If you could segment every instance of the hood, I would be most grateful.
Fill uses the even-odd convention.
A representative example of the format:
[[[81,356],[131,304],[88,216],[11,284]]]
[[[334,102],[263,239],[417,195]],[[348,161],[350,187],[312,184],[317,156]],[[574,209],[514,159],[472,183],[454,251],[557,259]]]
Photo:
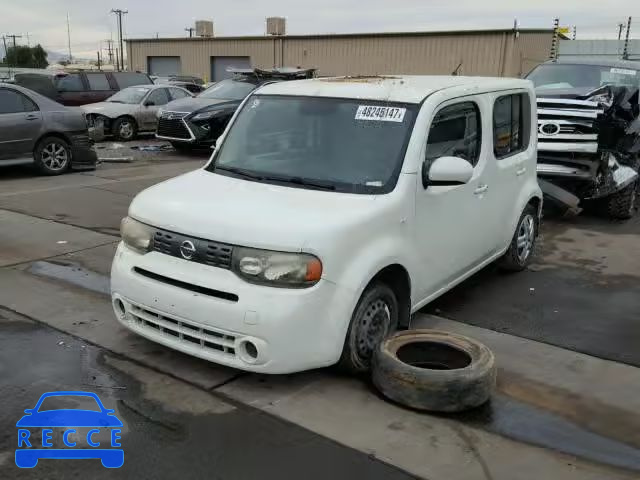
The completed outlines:
[[[116,117],[125,114],[130,114],[140,106],[137,104],[127,104],[112,102],[101,102],[97,103],[85,105],[79,107],[86,113],[94,113],[104,115],[110,117]]]
[[[166,181],[141,192],[133,201],[129,210],[130,216],[144,223],[178,233],[221,242],[275,250],[300,251],[307,242],[316,236],[339,231],[343,227],[352,227],[356,224],[371,222],[378,213],[373,204],[380,196],[361,195],[304,189],[278,185],[266,184],[221,175],[201,169]]]
[[[545,88],[536,88],[536,94],[538,98],[554,98],[577,99],[583,99],[587,95],[597,89],[599,87],[582,87],[578,88],[563,89]]]
[[[233,100],[219,99],[195,97],[187,97],[170,102],[162,107],[161,108],[166,111],[183,112],[193,113],[205,109],[205,108],[221,104],[239,104],[241,101]]]

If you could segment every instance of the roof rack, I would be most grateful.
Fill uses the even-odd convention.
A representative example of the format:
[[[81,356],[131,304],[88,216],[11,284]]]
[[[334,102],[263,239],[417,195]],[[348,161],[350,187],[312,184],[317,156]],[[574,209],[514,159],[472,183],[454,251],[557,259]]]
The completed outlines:
[[[245,69],[229,67],[226,71],[241,76],[253,76],[259,79],[273,78],[284,79],[305,79],[314,78],[317,70],[316,68],[306,69],[287,67],[275,68],[271,69],[249,68]]]

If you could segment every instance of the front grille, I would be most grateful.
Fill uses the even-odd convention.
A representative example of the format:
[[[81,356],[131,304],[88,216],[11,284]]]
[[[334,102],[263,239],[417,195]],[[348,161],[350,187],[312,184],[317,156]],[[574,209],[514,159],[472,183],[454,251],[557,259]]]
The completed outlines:
[[[179,139],[189,140],[193,137],[182,119],[189,114],[178,112],[164,112],[158,120],[157,131],[157,135],[165,137],[169,137]]]
[[[235,356],[235,336],[226,332],[182,321],[164,314],[160,314],[134,304],[130,304],[129,314],[133,322],[133,326],[141,330],[155,333],[169,337],[174,341],[193,346],[197,346],[204,350],[214,351],[220,354]]]
[[[538,151],[543,152],[557,152],[595,154],[598,149],[598,137],[595,125],[603,111],[597,103],[583,100],[552,98],[537,98],[538,114]],[[544,133],[547,128],[552,132],[549,134]]]
[[[231,267],[231,262],[233,250],[233,246],[221,243],[188,236],[162,230],[157,230],[154,235],[153,244],[153,250],[157,252],[212,266],[229,270]],[[190,242],[196,250],[191,258],[185,258],[181,251],[181,247],[186,242]]]

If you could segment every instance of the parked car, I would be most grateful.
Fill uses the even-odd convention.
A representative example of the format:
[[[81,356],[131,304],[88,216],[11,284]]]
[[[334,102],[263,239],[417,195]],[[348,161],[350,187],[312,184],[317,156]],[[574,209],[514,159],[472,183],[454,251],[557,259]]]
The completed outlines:
[[[168,84],[181,87],[185,89],[194,94],[198,94],[205,90],[204,82],[196,77],[180,76],[170,76],[168,77],[154,77],[153,80],[155,84]]]
[[[139,72],[83,72],[69,73],[57,71],[53,71],[49,73],[16,73],[15,78],[15,83],[35,91],[54,100],[59,103],[69,106],[77,106],[104,101],[120,90],[134,85],[153,84],[152,80],[147,74]]]
[[[496,259],[508,270],[523,270],[532,259],[540,218],[542,195],[536,180],[535,97],[532,83],[524,80],[464,77],[385,77],[329,78],[275,83],[262,87],[246,99],[205,167],[149,188],[135,197],[121,227],[122,241],[115,255],[111,275],[112,301],[118,321],[140,335],[186,353],[235,368],[264,373],[284,373],[338,364],[351,371],[366,371],[373,350],[391,331],[409,324],[411,314]]]
[[[577,213],[585,206],[592,204],[614,219],[629,219],[635,214],[638,204],[640,157],[640,103],[638,91],[640,84],[640,61],[560,61],[546,62],[535,68],[527,77],[536,85],[538,112],[538,174],[541,179],[540,184],[547,197],[563,209]]]
[[[316,70],[306,70],[286,68],[270,70],[250,69],[232,70],[235,74],[234,78],[220,81],[195,97],[172,102],[161,110],[156,136],[162,139],[169,140],[176,149],[183,150],[195,147],[208,147],[214,144],[223,131],[243,99],[257,88],[267,83],[305,78],[311,78]]]
[[[134,139],[139,132],[154,132],[156,129],[158,109],[173,100],[188,98],[192,96],[190,92],[177,86],[160,84],[162,85],[142,85],[125,88],[103,102],[87,105],[81,107],[86,114],[89,125],[105,135],[113,135],[117,140],[126,141]]]
[[[83,111],[63,106],[35,92],[19,86],[0,83],[0,165],[34,164],[40,173],[47,175],[59,175],[71,169],[94,169],[97,161],[97,155],[93,149]]]

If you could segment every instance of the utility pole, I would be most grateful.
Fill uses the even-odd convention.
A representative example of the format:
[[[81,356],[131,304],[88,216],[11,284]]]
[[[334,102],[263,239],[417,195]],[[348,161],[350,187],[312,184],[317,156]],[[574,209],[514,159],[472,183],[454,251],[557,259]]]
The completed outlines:
[[[114,13],[117,17],[118,23],[119,42],[120,60],[120,64],[121,70],[124,70],[124,51],[123,46],[122,23],[122,16],[128,13],[128,10],[116,9],[112,9],[110,13]]]
[[[104,40],[107,44],[107,49],[109,61],[110,62],[108,63],[113,65],[114,56],[113,58],[113,40],[111,39],[106,39],[108,40]]]
[[[116,68],[117,71],[120,71],[120,67],[119,58],[118,48],[115,48],[115,52]]]
[[[72,63],[71,43],[70,40],[70,26],[69,15],[67,12],[67,23],[68,43],[68,49],[69,59],[69,63]]]
[[[555,61],[556,61],[558,57],[559,41],[559,18],[555,18],[553,24],[553,33],[552,42],[549,59]]]
[[[189,38],[192,38],[193,36],[193,32],[195,29],[191,27],[187,27],[189,28],[185,28],[184,30],[189,32]]]
[[[13,42],[13,47],[15,51],[16,48],[16,38],[22,38],[22,36],[20,35],[6,35],[6,37],[11,38],[12,38]]]
[[[98,70],[101,70],[101,54],[99,49],[97,52],[97,64]]]
[[[27,39],[27,44],[30,48],[30,34],[28,31],[25,35]]]
[[[618,41],[620,41],[622,37],[622,32],[624,28],[624,24],[623,23],[619,23],[618,26]]]
[[[2,38],[4,46],[4,54],[6,63],[8,64],[8,55],[6,42],[6,38],[3,34]]]
[[[626,30],[625,40],[622,57],[625,61],[629,59],[629,51],[628,53],[629,47],[630,32],[632,19],[631,15],[628,19]]]

